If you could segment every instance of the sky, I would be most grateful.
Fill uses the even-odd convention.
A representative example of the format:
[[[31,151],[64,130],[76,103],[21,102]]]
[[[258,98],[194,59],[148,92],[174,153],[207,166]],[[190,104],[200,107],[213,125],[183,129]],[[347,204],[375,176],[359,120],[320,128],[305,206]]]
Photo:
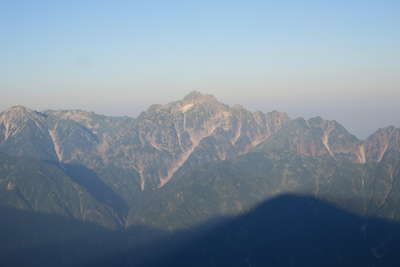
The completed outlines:
[[[109,1],[95,0],[45,1],[1,0],[0,5],[0,111],[18,103],[37,110],[54,109],[83,109],[103,114],[136,116],[150,105],[156,103],[162,104],[183,98],[189,92],[195,90],[214,95],[221,101],[230,104],[239,103],[251,110],[269,111],[273,110],[286,111],[292,117],[302,116],[308,118],[319,115],[327,119],[336,119],[359,138],[364,138],[380,127],[391,125],[400,126],[400,0],[364,1],[353,0],[266,1],[173,1]]]

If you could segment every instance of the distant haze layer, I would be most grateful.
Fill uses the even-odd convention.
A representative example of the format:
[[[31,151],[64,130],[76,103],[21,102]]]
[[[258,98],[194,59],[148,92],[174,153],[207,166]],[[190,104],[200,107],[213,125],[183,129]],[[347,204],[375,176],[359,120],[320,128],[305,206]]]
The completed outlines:
[[[400,74],[400,1],[363,1],[315,1],[304,3],[297,1],[253,1],[249,3],[241,1],[207,1],[184,3],[180,1],[123,2],[97,1],[39,1],[9,1],[0,5],[3,12],[0,20],[0,110],[19,103],[37,110],[54,109],[82,109],[110,115],[123,115],[136,116],[153,103],[168,103],[194,90],[212,94],[228,104],[241,103],[251,110],[271,111],[276,110],[288,112],[291,117],[320,115],[325,118],[338,120],[359,137],[364,138],[377,128],[389,125],[399,126]]]

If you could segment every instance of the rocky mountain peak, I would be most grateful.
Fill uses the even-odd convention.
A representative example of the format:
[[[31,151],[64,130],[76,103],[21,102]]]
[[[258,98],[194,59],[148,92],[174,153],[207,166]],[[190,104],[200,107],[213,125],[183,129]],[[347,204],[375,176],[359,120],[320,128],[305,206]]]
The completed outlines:
[[[198,103],[209,102],[218,102],[218,100],[212,95],[208,94],[204,94],[200,92],[196,91],[192,91],[183,98],[183,101],[186,102]]]
[[[33,111],[28,108],[22,105],[13,105],[15,106],[11,106],[9,109],[10,111],[21,112],[29,112]]]
[[[2,111],[2,115],[13,116],[22,116],[24,115],[33,113],[34,111],[24,106],[20,105],[17,105],[13,106],[3,112]]]
[[[86,123],[92,120],[94,116],[99,116],[95,114],[96,113],[86,111],[78,110],[66,110],[56,111],[50,110],[45,112],[46,114],[57,117],[57,118],[65,120],[70,120],[81,123]]]
[[[396,134],[399,130],[400,132],[400,128],[396,128],[395,126],[391,125],[383,128],[381,128],[377,131],[381,133],[392,134]]]
[[[15,156],[20,156],[50,160],[54,158],[52,143],[48,132],[47,115],[19,105],[10,108],[0,114],[0,141],[1,151],[7,154]]]
[[[384,128],[379,129],[373,134],[365,141],[365,146],[368,152],[367,156],[370,160],[375,161],[381,161],[387,152],[394,151],[400,152],[400,129],[393,126],[389,126]]]
[[[0,122],[8,124],[12,122],[13,123],[21,123],[25,122],[29,120],[39,121],[43,121],[46,117],[45,114],[32,110],[24,106],[20,105],[15,105],[6,110],[1,113],[0,114]]]
[[[189,111],[194,109],[198,110],[198,108],[214,109],[219,110],[228,108],[227,106],[220,102],[212,95],[204,94],[197,91],[193,91],[188,94],[181,100],[176,101],[163,105],[159,104],[155,104],[151,105],[148,109],[139,116],[139,119],[145,117],[146,117],[150,114],[161,113],[165,112],[173,114],[180,113],[185,113]]]
[[[291,151],[301,155],[315,157],[324,156],[328,156],[333,159],[337,160],[341,159],[350,160],[354,162],[365,163],[364,149],[360,149],[360,142],[355,136],[351,134],[341,125],[335,121],[331,120],[325,120],[321,117],[317,117],[306,120],[300,117],[290,121],[269,140],[265,143],[264,148],[266,151],[273,152]]]
[[[282,112],[274,110],[275,111],[268,112],[267,115],[275,119],[283,121],[283,122],[286,121],[290,120],[290,119],[289,115],[285,112]],[[255,113],[257,113],[261,112],[259,111],[257,112]]]
[[[173,114],[186,113],[195,110],[199,114],[206,110],[216,112],[221,112],[225,111],[226,112],[230,107],[220,102],[212,95],[206,94],[197,91],[193,91],[185,96],[182,100],[176,101],[163,105],[156,104],[150,106],[146,112],[154,113],[155,112],[165,112]]]

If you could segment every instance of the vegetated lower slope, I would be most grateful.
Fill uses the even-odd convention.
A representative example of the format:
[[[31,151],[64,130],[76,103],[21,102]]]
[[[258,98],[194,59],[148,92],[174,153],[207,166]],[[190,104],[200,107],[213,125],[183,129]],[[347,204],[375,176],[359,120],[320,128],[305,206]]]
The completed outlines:
[[[265,200],[283,193],[294,193],[313,196],[317,198],[327,200],[347,210],[360,215],[377,216],[400,221],[400,211],[397,206],[400,187],[400,167],[399,154],[389,154],[379,163],[358,164],[345,161],[333,161],[328,157],[317,158],[290,153],[273,154],[259,151],[250,153],[233,160],[205,165],[201,168],[182,174],[166,186],[162,190],[150,193],[143,198],[143,209],[132,210],[128,219],[129,224],[143,222],[153,226],[165,229],[176,229],[188,227],[220,215],[231,215],[245,212],[257,204]]]
[[[60,165],[54,162],[44,161],[27,158],[16,157],[0,154],[0,201],[1,205],[23,210],[36,211],[51,214],[61,215],[68,217],[96,223],[100,225],[107,226],[111,228],[121,227],[124,223],[123,218],[128,209],[122,199],[117,195],[108,187],[91,171],[85,168],[72,165]]]

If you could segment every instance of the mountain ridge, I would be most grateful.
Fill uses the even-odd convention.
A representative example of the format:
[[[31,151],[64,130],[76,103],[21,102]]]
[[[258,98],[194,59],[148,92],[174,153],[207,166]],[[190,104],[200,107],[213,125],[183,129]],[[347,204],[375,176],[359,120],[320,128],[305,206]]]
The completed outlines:
[[[49,110],[41,112],[34,111],[22,106],[14,106],[0,113],[0,150],[13,155],[29,155],[65,163],[81,162],[90,168],[111,163],[119,167],[131,169],[140,174],[140,189],[145,190],[146,184],[152,188],[162,187],[172,179],[176,172],[182,168],[212,161],[230,159],[249,152],[262,146],[266,149],[277,150],[288,149],[300,154],[314,156],[329,156],[334,159],[342,158],[363,164],[368,161],[380,161],[387,150],[400,151],[399,129],[390,126],[379,130],[364,140],[360,140],[335,121],[328,121],[318,117],[308,119],[300,118],[290,119],[286,113],[276,111],[265,113],[259,111],[251,112],[239,105],[229,106],[220,102],[213,96],[193,91],[180,100],[162,105],[152,105],[136,118],[124,117],[111,117],[81,110]],[[35,146],[28,148],[19,148],[18,142],[14,140],[30,138]],[[276,148],[272,147],[274,142],[281,145]],[[41,140],[42,145],[32,139]],[[286,143],[286,148],[280,147]]]
[[[186,96],[181,100],[162,105],[154,105],[141,113],[137,118],[121,117],[110,117],[80,110],[44,111],[39,118],[26,115],[34,112],[20,106],[12,108],[1,113],[0,128],[1,145],[6,146],[10,136],[9,124],[7,119],[14,109],[27,111],[17,113],[15,117],[19,118],[21,122],[20,128],[24,128],[25,119],[27,118],[38,126],[40,120],[40,138],[52,143],[52,148],[46,153],[30,153],[42,158],[63,162],[83,161],[85,165],[92,167],[115,160],[115,153],[125,155],[126,160],[116,161],[119,166],[133,169],[141,175],[141,189],[144,190],[145,184],[149,184],[152,188],[164,186],[182,166],[193,157],[201,157],[200,161],[221,160],[233,157],[238,154],[246,153],[272,135],[289,118],[286,113],[274,112],[269,113],[251,112],[237,106],[231,107],[220,102],[213,96],[204,94],[194,91]],[[211,154],[199,155],[201,148],[216,139],[220,141],[224,139],[225,146],[219,148]],[[25,148],[21,148],[20,152],[14,151],[16,155],[26,154]],[[31,127],[30,132],[38,131],[35,127]],[[125,147],[120,149],[115,148],[122,145]],[[161,167],[155,169],[149,165]],[[143,153],[149,155],[142,158]],[[14,143],[14,150],[18,150]]]

